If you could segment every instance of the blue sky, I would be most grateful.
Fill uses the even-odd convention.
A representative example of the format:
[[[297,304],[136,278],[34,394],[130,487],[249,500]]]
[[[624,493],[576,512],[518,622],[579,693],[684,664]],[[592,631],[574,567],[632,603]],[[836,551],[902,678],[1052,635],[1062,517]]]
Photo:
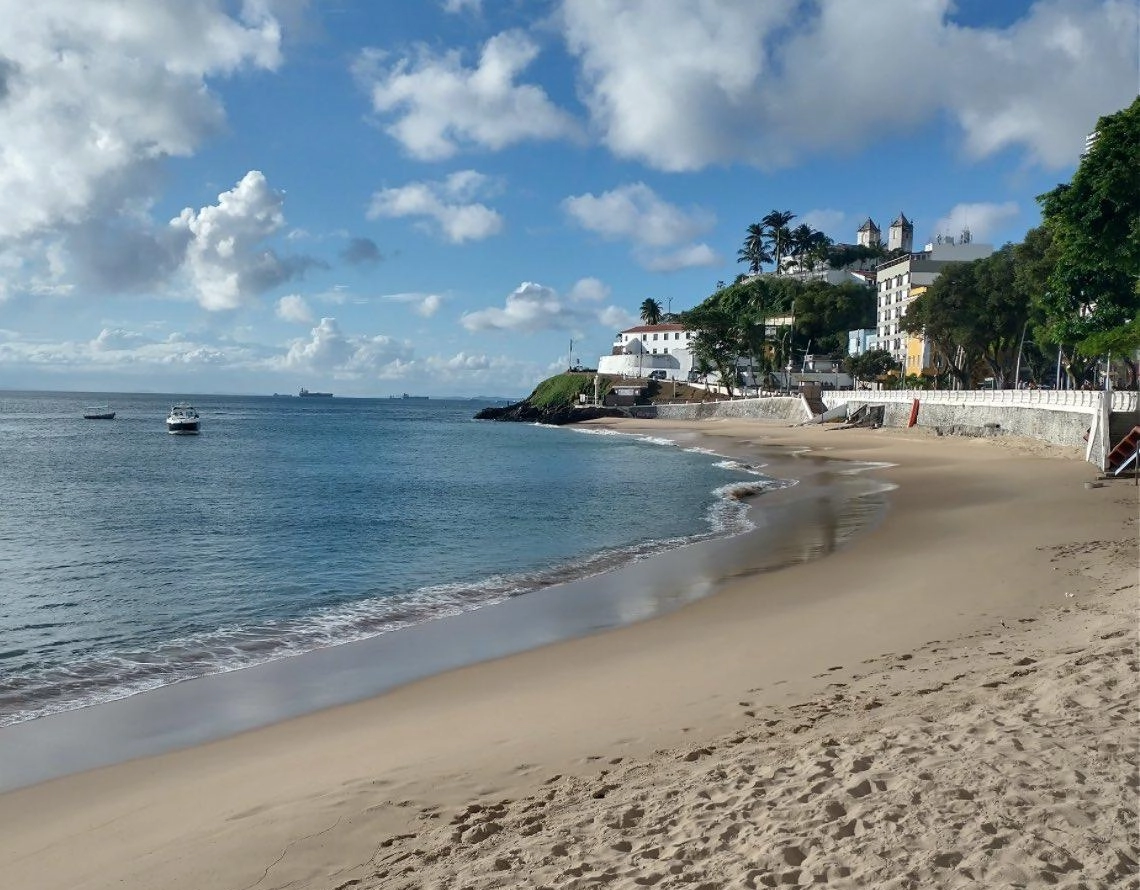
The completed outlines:
[[[41,0],[0,2],[0,255],[0,388],[250,393],[291,392],[302,386],[349,395],[522,395],[573,357],[592,366],[648,296],[675,310],[688,309],[744,269],[735,258],[747,226],[772,209],[788,210],[841,242],[869,215],[884,229],[901,210],[913,221],[919,243],[969,226],[976,241],[1018,241],[1039,219],[1034,196],[1069,178],[1095,119],[1129,104],[1140,86],[1135,0],[865,0],[246,0]]]

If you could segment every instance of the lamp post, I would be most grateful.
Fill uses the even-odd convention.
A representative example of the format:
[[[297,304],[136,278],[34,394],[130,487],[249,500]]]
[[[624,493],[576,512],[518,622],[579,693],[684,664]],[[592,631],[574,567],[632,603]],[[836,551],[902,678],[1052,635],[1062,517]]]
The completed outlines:
[[[1018,389],[1020,385],[1020,371],[1023,346],[1029,321],[1028,317],[1024,324],[1021,334],[1015,367],[1015,371],[1013,385],[1013,389]]]

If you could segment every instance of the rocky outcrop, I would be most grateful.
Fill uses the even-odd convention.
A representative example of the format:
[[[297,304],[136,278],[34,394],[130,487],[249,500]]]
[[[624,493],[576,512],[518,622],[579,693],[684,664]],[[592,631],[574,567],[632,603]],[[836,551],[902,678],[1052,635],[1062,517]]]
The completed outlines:
[[[617,417],[628,416],[624,409],[609,407],[558,405],[542,408],[524,400],[504,407],[490,407],[482,409],[475,415],[475,419],[563,425],[603,417]]]

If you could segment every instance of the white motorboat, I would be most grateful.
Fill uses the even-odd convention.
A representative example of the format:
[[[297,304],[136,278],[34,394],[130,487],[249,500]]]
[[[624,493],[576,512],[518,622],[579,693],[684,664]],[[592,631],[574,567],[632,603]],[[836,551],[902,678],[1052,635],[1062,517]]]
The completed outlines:
[[[166,421],[168,432],[174,434],[197,434],[200,430],[200,421],[198,412],[194,407],[187,405],[174,405],[171,409]]]

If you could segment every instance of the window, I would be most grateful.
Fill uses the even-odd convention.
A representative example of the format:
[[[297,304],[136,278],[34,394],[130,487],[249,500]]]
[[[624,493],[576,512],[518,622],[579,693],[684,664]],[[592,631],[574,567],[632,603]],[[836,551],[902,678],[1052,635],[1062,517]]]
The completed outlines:
[[[668,354],[669,353],[669,349],[668,347],[664,347],[662,351],[664,354]]]
[[[640,336],[642,341],[646,341],[647,337],[648,336],[644,333],[643,332]]]
[[[681,332],[677,332],[673,335],[675,339],[679,340],[681,336]]]

